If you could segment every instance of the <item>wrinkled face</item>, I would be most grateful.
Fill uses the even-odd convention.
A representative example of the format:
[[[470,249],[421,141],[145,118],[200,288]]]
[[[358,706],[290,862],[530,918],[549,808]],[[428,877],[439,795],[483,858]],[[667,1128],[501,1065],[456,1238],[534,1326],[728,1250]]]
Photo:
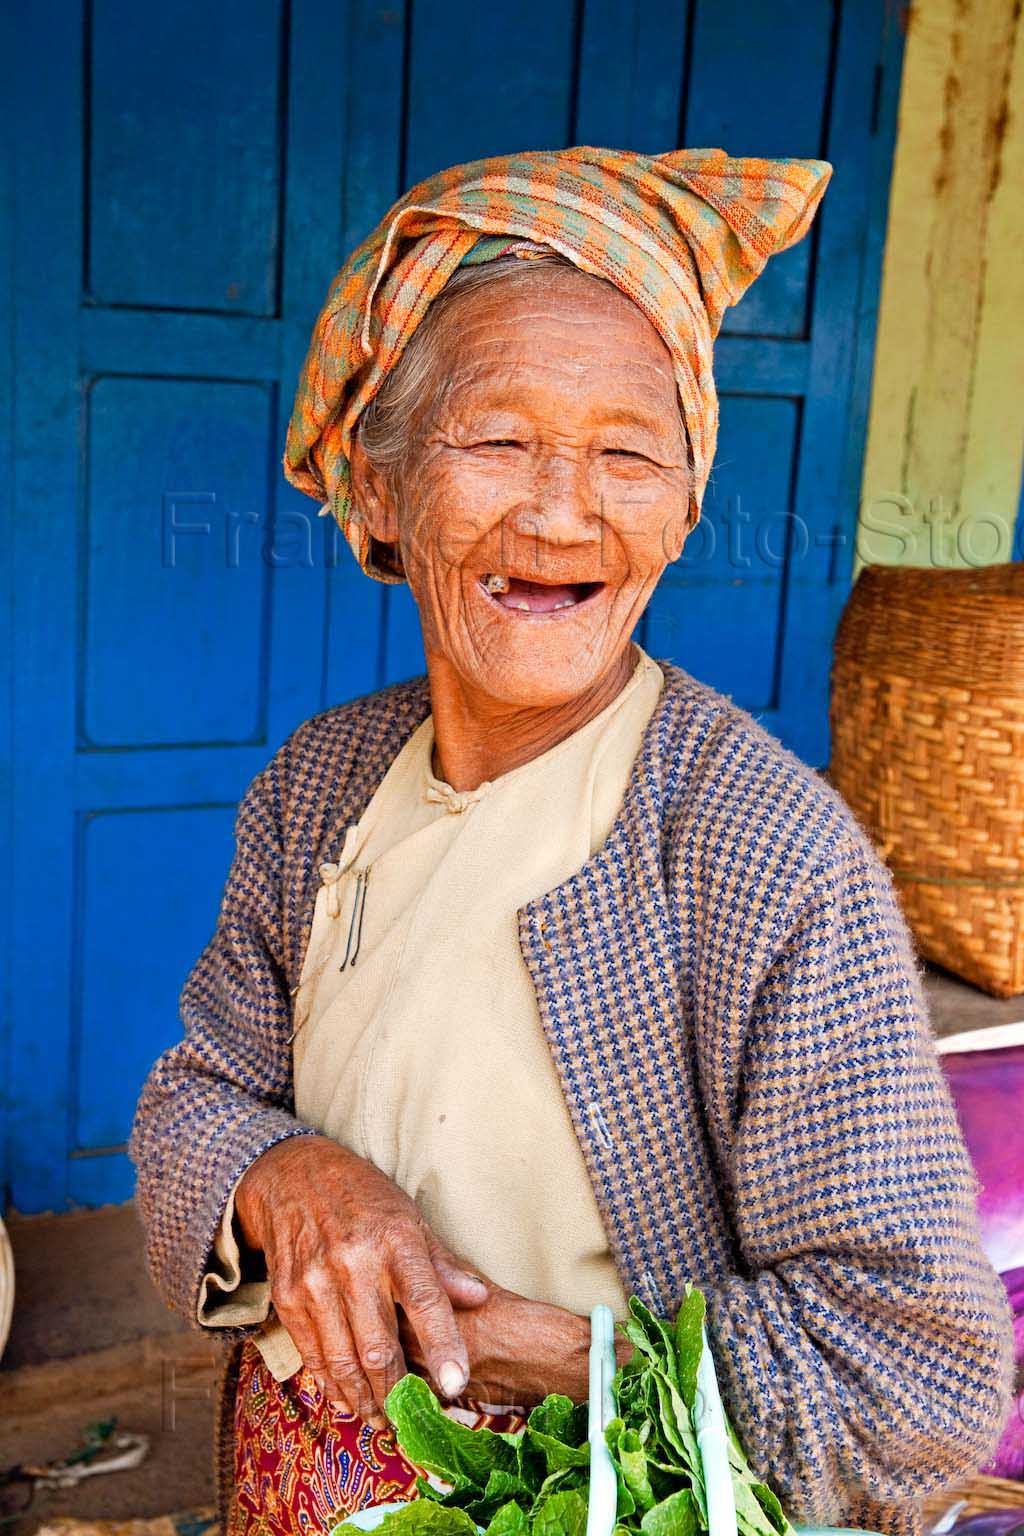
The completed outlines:
[[[667,562],[678,557],[685,537],[690,483],[685,436],[669,352],[651,323],[621,292],[572,272],[550,269],[459,295],[458,320],[436,372],[445,382],[437,408],[421,415],[408,459],[390,486],[368,466],[357,444],[352,463],[355,500],[376,538],[399,543],[403,565],[420,614],[427,657],[443,657],[467,685],[515,706],[549,706],[568,701],[593,686],[620,656]]]

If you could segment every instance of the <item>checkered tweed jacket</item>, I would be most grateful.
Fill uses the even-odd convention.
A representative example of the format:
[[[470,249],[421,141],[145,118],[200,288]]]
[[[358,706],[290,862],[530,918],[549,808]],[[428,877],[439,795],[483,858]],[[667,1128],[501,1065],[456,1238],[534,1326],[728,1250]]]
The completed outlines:
[[[974,1180],[931,1044],[918,972],[889,877],[839,796],[727,699],[666,664],[666,685],[647,729],[618,818],[604,846],[568,881],[520,910],[519,933],[542,1021],[625,1288],[670,1314],[687,1279],[705,1288],[724,1401],[755,1467],[774,1484],[793,1519],[914,1532],[920,1495],[978,1467],[996,1439],[1010,1399],[1011,1333],[1007,1300],[978,1243]],[[184,1039],[158,1059],[142,1091],[131,1146],[153,1277],[166,1298],[191,1319],[227,1194],[250,1163],[279,1139],[309,1132],[292,1115],[290,990],[298,983],[322,861],[334,858],[402,744],[431,707],[425,678],[328,710],[300,727],[252,784],[238,810],[236,851],[215,933],[183,989]]]

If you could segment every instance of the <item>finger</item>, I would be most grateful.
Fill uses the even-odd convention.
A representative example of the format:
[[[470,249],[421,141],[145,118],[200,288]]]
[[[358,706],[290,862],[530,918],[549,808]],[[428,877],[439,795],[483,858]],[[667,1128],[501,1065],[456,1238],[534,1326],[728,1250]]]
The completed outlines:
[[[312,1315],[306,1310],[297,1296],[288,1291],[273,1290],[275,1310],[278,1318],[292,1339],[302,1360],[303,1367],[313,1375],[322,1393],[343,1408],[346,1413],[351,1414],[355,1411],[335,1383],[333,1391],[328,1388],[323,1350]]]
[[[408,1371],[399,1335],[399,1327],[393,1300],[388,1289],[383,1289],[379,1271],[363,1275],[355,1270],[346,1298],[346,1310],[359,1360],[381,1414],[389,1391]]]
[[[428,1371],[442,1394],[449,1398],[456,1397],[464,1391],[469,1375],[468,1354],[449,1299],[439,1281],[425,1246],[419,1254],[408,1254],[398,1261],[396,1277],[396,1293],[418,1340]]]
[[[348,1410],[382,1427],[374,1417],[377,1411],[372,1391],[360,1363],[347,1317],[345,1303],[333,1272],[323,1265],[317,1265],[304,1271],[302,1282],[306,1295],[305,1310],[310,1319],[313,1334],[311,1368],[321,1381],[326,1395],[333,1401],[347,1404]]]
[[[331,1397],[336,1389],[359,1417],[380,1430],[387,1427],[387,1421],[382,1414],[359,1358],[359,1351],[348,1314],[347,1304],[333,1284],[324,1287],[313,1317],[318,1334]],[[318,1287],[319,1275],[312,1282]]]
[[[432,1233],[428,1241],[428,1248],[433,1265],[443,1288],[454,1306],[465,1309],[477,1307],[487,1300],[490,1291],[486,1281],[455,1257]]]

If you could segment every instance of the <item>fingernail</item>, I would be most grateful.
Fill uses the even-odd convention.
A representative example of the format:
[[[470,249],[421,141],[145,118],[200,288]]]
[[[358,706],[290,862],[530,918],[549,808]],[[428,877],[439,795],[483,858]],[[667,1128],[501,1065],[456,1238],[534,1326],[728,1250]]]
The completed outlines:
[[[469,1272],[463,1272],[464,1277],[472,1286],[481,1290],[486,1291],[487,1287],[485,1282],[481,1277]]]
[[[445,1396],[451,1398],[458,1396],[463,1390],[466,1384],[466,1376],[462,1368],[455,1361],[448,1361],[443,1364],[440,1370],[438,1380],[442,1391]]]

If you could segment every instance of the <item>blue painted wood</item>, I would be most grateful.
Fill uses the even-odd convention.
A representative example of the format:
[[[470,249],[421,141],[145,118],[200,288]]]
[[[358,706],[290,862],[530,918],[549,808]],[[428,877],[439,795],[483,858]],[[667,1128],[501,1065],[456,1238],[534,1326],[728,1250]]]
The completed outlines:
[[[214,380],[107,378],[98,379],[85,394],[88,463],[84,516],[80,706],[83,749],[264,741],[266,692],[264,639],[270,619],[270,560],[267,449],[274,422],[268,385]]]
[[[17,591],[17,904],[12,1145],[11,1197],[24,1210],[128,1195],[126,1160],[108,1149],[124,1139],[143,1070],[177,1030],[177,992],[212,923],[230,852],[231,807],[280,740],[324,701],[327,567],[333,552],[314,504],[282,484],[280,457],[294,382],[328,278],[342,258],[341,210],[322,190],[343,183],[346,101],[341,93],[349,14],[331,0],[292,0],[290,38],[281,38],[276,5],[252,13],[253,25],[229,27],[195,69],[171,47],[181,99],[153,93],[165,121],[138,124],[134,83],[117,99],[117,78],[103,63],[116,10],[97,4],[87,45],[93,65],[83,98],[79,27],[56,0],[20,20],[18,64],[53,83],[57,104],[44,101],[19,68],[18,122],[35,146],[16,166],[19,217],[17,356],[33,360],[18,398],[15,470]],[[213,198],[202,241],[193,223],[169,233],[163,215],[180,200],[182,180],[164,190],[155,171],[182,101],[213,149],[195,183],[194,216]],[[150,27],[133,12],[125,51],[147,60],[169,27],[185,46],[199,19],[189,0],[175,0]],[[250,103],[207,89],[214,63],[266,115],[250,143],[273,173],[230,152]],[[182,535],[172,569],[161,566],[160,516],[176,492],[180,521],[211,522],[211,534]],[[350,691],[377,683],[376,659],[360,679],[361,646],[348,646]],[[118,162],[117,145],[138,128],[153,160]],[[87,116],[92,154],[84,208],[80,170]],[[82,233],[90,228],[90,292],[83,287]],[[139,220],[145,229],[125,261],[113,261]],[[233,196],[248,198],[251,231],[232,213]],[[71,225],[69,238],[55,242],[38,231]],[[220,297],[242,274],[246,291]]]
[[[808,342],[770,338],[722,335],[715,345],[713,368],[720,393],[734,395],[771,393],[788,397],[797,397],[806,394],[810,354]]]
[[[407,6],[400,0],[383,8],[369,0],[351,0],[346,48],[348,114],[341,209],[342,223],[340,258],[348,255],[370,232],[390,204],[403,192],[405,183],[404,144]]]
[[[98,1207],[102,1205],[120,1203],[129,1198],[134,1186],[134,1172],[125,1151],[120,1150],[97,1155],[72,1155],[68,1161],[66,1195],[68,1206]]]
[[[229,855],[232,805],[287,731],[318,708],[422,669],[418,619],[408,592],[365,581],[329,520],[283,481],[279,464],[294,382],[331,273],[411,180],[448,162],[535,144],[602,142],[658,150],[685,139],[763,153],[827,154],[838,167],[814,241],[781,260],[738,310],[716,352],[723,430],[704,526],[659,590],[639,632],[649,647],[735,695],[813,762],[824,762],[828,642],[848,585],[902,42],[884,0],[854,5],[647,0],[515,0],[497,12],[427,0],[379,7],[370,0],[259,0],[211,29],[196,0],[168,0],[154,17],[117,0],[44,0],[19,12],[12,86],[19,140],[33,155],[8,158],[18,233],[9,267],[0,260],[0,325],[9,273],[17,303],[13,375],[17,381],[11,473],[5,477],[0,433],[0,515],[11,518],[0,577],[15,571],[11,779],[10,1040],[7,1077],[9,1193],[23,1210],[125,1198],[132,1184],[122,1145],[140,1079],[152,1056],[177,1033],[176,993],[212,922]],[[211,522],[211,534],[183,534],[169,583],[153,552],[166,496],[185,492],[179,519]]]
[[[385,630],[382,662],[384,679],[389,682],[416,676],[424,671],[425,664],[417,609],[408,587],[391,587],[387,595],[387,621]]]
[[[790,537],[781,568],[774,643],[775,691],[758,713],[789,745],[815,764],[828,760],[827,695],[831,637],[849,582],[858,500],[855,472],[862,455],[880,261],[878,223],[895,129],[893,92],[901,58],[899,33],[886,27],[887,7],[812,6],[750,7],[727,3],[697,6],[685,117],[688,142],[724,142],[732,150],[824,155],[837,167],[811,239],[775,261],[737,310],[715,353],[725,421],[733,394],[745,393],[741,376],[746,358],[759,349],[798,347],[803,380],[788,391],[765,380],[763,393],[797,396],[801,404],[800,436],[787,506]],[[749,705],[763,690],[764,616],[742,608],[747,576],[737,588],[724,571],[718,624],[707,632],[706,655],[675,656],[702,677],[727,663],[737,670],[730,692]],[[668,619],[680,637],[686,632],[688,591],[669,572],[652,604],[649,635],[665,634]],[[752,437],[740,454],[736,492],[749,507],[771,462]],[[755,565],[764,567],[757,534],[774,542],[770,522],[753,528]],[[758,92],[743,71],[785,84]],[[732,29],[746,47],[725,53],[724,35]],[[779,337],[775,342],[735,334],[747,330]],[[740,73],[732,89],[734,60]],[[732,348],[750,346],[746,357]]]
[[[10,669],[0,704],[0,955],[12,954],[13,752],[13,673]],[[0,657],[13,658],[13,444],[10,430],[0,431]],[[8,1110],[10,1079],[11,968],[7,963],[0,965],[0,1210],[5,1203],[9,1177]],[[13,336],[13,254],[14,222],[11,216],[0,218],[0,335]],[[0,208],[12,211],[14,204],[14,115],[8,110],[0,115]],[[9,103],[13,97],[16,52],[12,8],[0,8],[0,98]],[[0,421],[13,426],[13,349],[8,345],[0,351]]]
[[[81,369],[88,376],[119,374],[156,377],[169,372],[172,364],[175,376],[192,378],[203,377],[271,381],[279,377],[283,322],[276,320],[241,318],[176,311],[106,309],[89,306],[83,309],[80,317]]]
[[[122,1145],[127,1139],[139,1086],[157,1052],[181,1035],[175,1000],[182,980],[211,933],[232,851],[234,806],[163,805],[85,815],[79,818],[76,857],[79,884],[77,908],[79,967],[75,977],[72,1023],[69,1151],[79,1154]]]
[[[590,0],[583,9],[575,122],[571,135],[572,141],[609,147],[624,146],[649,153],[660,153],[677,146],[688,26],[692,5],[678,0]]]
[[[787,741],[798,754],[819,765],[828,761],[828,683],[832,638],[848,590],[855,542],[860,478],[854,475],[863,453],[866,404],[856,394],[868,388],[868,371],[861,355],[873,345],[873,325],[858,323],[859,310],[880,283],[880,248],[869,244],[874,200],[880,197],[877,139],[885,138],[891,150],[895,137],[895,94],[892,84],[882,113],[879,78],[898,72],[902,59],[902,34],[895,28],[886,31],[886,9],[843,6],[837,31],[826,156],[837,167],[822,209],[817,235],[816,273],[811,311],[811,353],[802,442],[793,506],[795,516],[808,533],[809,557],[795,567],[789,585],[783,635],[779,707]],[[891,159],[884,155],[886,186]]]
[[[701,522],[687,543],[680,561],[666,571],[649,606],[645,643],[656,656],[670,656],[695,675],[728,694],[772,729],[777,725],[780,652],[787,566],[791,563],[793,532],[790,505],[798,449],[801,413],[798,402],[783,398],[722,396],[717,463],[707,492]],[[750,476],[750,463],[757,463],[757,476]]]
[[[402,189],[404,86],[406,66],[406,12],[402,3],[381,8],[370,0],[351,0],[347,44],[347,138],[342,193],[339,262],[362,241]],[[362,576],[341,536],[332,527],[329,531],[333,556],[328,568],[328,610],[324,636],[324,704],[359,695],[382,685],[387,674],[383,658],[390,591]]]
[[[317,504],[285,483],[279,467],[297,378],[329,280],[347,253],[342,191],[348,163],[348,128],[353,112],[352,91],[356,66],[351,51],[352,8],[335,0],[291,0],[289,42],[291,77],[286,154],[286,217],[284,230],[283,309],[276,427],[269,466],[282,552],[288,557],[275,572],[274,624],[270,647],[279,664],[271,670],[268,709],[272,738],[279,741],[296,722],[328,704],[364,693],[377,685],[377,660],[373,644],[364,640],[378,633],[380,600],[340,546],[335,524],[320,517]],[[348,634],[360,637],[357,645],[344,637],[335,654],[329,640],[340,608],[347,614]],[[312,565],[294,558],[302,548],[302,529],[307,528]]]
[[[11,1200],[26,1212],[62,1204],[67,1165],[74,874],[72,852],[77,587],[75,530],[78,520],[80,393],[75,370],[82,262],[81,160],[82,74],[78,31],[61,0],[19,8],[13,105],[20,145],[33,148],[14,157],[14,212],[18,232],[14,241],[15,379],[13,490],[14,735],[12,868],[15,893],[11,926],[11,1042],[8,1117]],[[31,363],[31,389],[21,372]]]
[[[220,0],[214,16],[202,0],[179,0],[144,11],[129,0],[92,0],[88,125],[89,222],[88,289],[95,303],[271,315],[277,312],[281,190],[279,141],[283,128],[281,0]]]
[[[824,149],[825,109],[830,87],[830,49],[838,8],[836,0],[778,0],[774,4],[752,5],[746,0],[705,0],[696,10],[685,113],[684,143],[721,146],[738,155],[821,157]],[[773,260],[738,306],[726,313],[724,334],[801,337],[806,334],[807,310],[814,237]],[[870,111],[870,97],[863,104]]]
[[[95,807],[132,808],[157,803],[177,804],[237,800],[252,777],[266,764],[270,748],[266,741],[247,746],[232,746],[229,750],[217,745],[198,744],[150,748],[144,752],[120,751],[79,753],[75,764],[72,791],[75,810],[86,812]]]
[[[485,156],[567,143],[572,121],[576,42],[576,6],[573,0],[516,0],[515,5],[481,6],[437,0],[419,0],[412,9],[411,50],[407,65],[408,115],[405,142],[404,181],[410,185],[441,167]]]
[[[862,272],[857,302],[847,444],[841,494],[843,506],[859,505],[871,394],[871,380],[881,289],[881,278],[888,218],[888,197],[895,143],[901,83],[904,31],[909,13],[900,5],[887,3],[879,23],[871,118],[872,130],[868,146]],[[855,539],[850,540],[837,550],[831,573],[832,582],[838,593],[846,594],[852,575]]]

